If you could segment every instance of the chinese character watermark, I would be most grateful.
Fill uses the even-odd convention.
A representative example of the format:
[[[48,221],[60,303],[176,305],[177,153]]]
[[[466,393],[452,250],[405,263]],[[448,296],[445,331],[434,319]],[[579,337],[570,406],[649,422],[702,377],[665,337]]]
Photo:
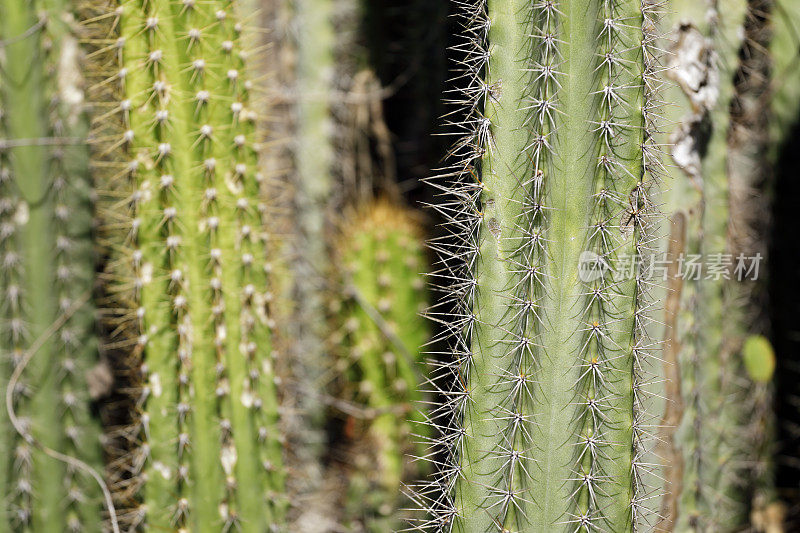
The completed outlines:
[[[645,256],[637,254],[619,254],[612,258],[602,256],[590,251],[583,251],[579,258],[578,272],[580,280],[587,283],[603,278],[608,278],[618,281],[628,280],[636,278],[666,281],[669,275],[670,267],[674,265],[674,277],[686,280],[718,280],[757,281],[761,271],[761,264],[764,258],[760,252],[750,255],[743,253],[736,254],[716,253],[707,255],[682,253],[674,258],[669,258],[666,252],[649,254]]]

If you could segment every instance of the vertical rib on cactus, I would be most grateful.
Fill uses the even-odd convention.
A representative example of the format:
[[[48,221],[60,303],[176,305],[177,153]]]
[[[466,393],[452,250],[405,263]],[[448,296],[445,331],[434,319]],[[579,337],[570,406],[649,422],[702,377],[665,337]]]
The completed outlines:
[[[638,1],[489,2],[464,3],[464,103],[467,112],[466,135],[453,150],[458,162],[445,177],[457,183],[445,185],[459,202],[438,207],[448,219],[454,243],[444,247],[442,281],[450,284],[449,302],[458,306],[460,319],[444,318],[455,360],[447,371],[457,386],[431,423],[452,432],[444,437],[453,465],[443,469],[438,484],[452,501],[432,501],[434,516],[429,525],[459,531],[539,531],[632,530],[645,494],[638,484],[643,466],[639,457],[647,435],[639,395],[649,344],[644,334],[647,281],[630,263],[633,255],[647,250],[651,184],[657,164],[651,138],[655,63],[652,35],[654,6]],[[588,252],[623,278],[592,276],[584,280],[578,269]],[[478,178],[477,186],[469,183],[470,174]],[[417,494],[423,504],[430,493]],[[446,422],[449,410],[455,422]]]
[[[100,24],[96,31],[95,66],[113,69],[107,78],[96,85],[106,111],[96,121],[99,156],[111,155],[111,161],[98,163],[108,244],[112,255],[108,289],[120,300],[116,347],[126,348],[142,383],[135,398],[140,419],[131,432],[136,444],[129,465],[141,505],[128,513],[130,522],[154,529],[236,529],[264,531],[282,524],[284,508],[281,450],[269,326],[267,276],[271,265],[265,255],[265,227],[258,198],[261,177],[256,168],[255,112],[250,109],[252,86],[246,79],[241,25],[236,21],[234,4],[224,0],[205,2],[186,0],[180,3],[124,0],[117,4],[97,6]]]
[[[2,409],[3,459],[0,468],[0,528],[4,531],[85,531],[101,529],[101,506],[96,482],[84,474],[55,460],[35,448],[34,441],[102,470],[99,424],[90,417],[86,373],[97,361],[97,349],[93,336],[94,311],[89,303],[80,306],[60,328],[50,332],[53,323],[92,291],[94,262],[89,239],[92,209],[89,197],[88,152],[82,141],[86,133],[83,112],[83,89],[71,16],[61,1],[13,0],[0,4],[0,138],[0,282],[3,326],[0,339],[0,390],[4,399],[11,374],[33,342],[46,335],[46,340],[25,368],[13,392],[13,407],[25,433],[19,436]]]
[[[354,444],[355,470],[349,477],[347,519],[362,521],[369,531],[395,530],[401,524],[399,507],[402,482],[417,480],[420,468],[407,459],[414,450],[411,437],[423,420],[420,414],[421,386],[423,373],[421,348],[428,340],[428,325],[419,314],[425,304],[424,285],[421,275],[424,261],[420,228],[405,209],[381,199],[356,210],[345,224],[337,246],[344,275],[342,295],[346,296],[341,314],[342,343],[346,350],[341,361],[357,390],[350,392],[351,399],[364,406],[368,415],[363,434]]]
[[[524,517],[521,502],[505,501],[504,496],[522,497],[517,473],[525,475],[529,443],[521,440],[530,436],[530,387],[527,376],[532,372],[532,345],[521,344],[529,339],[535,294],[528,294],[529,287],[542,282],[536,270],[524,279],[526,265],[517,266],[512,262],[523,240],[523,231],[537,231],[521,217],[529,209],[533,218],[545,215],[531,211],[539,197],[526,198],[525,186],[533,192],[540,188],[541,177],[535,174],[525,152],[532,136],[526,130],[527,115],[523,109],[534,74],[527,68],[532,45],[528,36],[539,34],[525,22],[530,16],[528,2],[491,2],[487,6],[475,4],[474,39],[484,39],[487,32],[493,54],[488,57],[484,117],[476,117],[477,141],[486,152],[480,174],[483,190],[480,201],[483,210],[475,275],[475,318],[470,359],[462,366],[468,398],[463,407],[463,440],[458,460],[461,474],[456,480],[454,528],[459,531],[489,531],[495,522],[516,530],[517,513]],[[545,103],[551,103],[556,81],[550,75],[539,78]],[[554,47],[542,48],[548,68],[555,66]],[[531,239],[531,262],[539,258],[539,245]],[[547,128],[551,124],[544,120],[534,125]],[[542,17],[546,20],[555,16],[554,12]]]

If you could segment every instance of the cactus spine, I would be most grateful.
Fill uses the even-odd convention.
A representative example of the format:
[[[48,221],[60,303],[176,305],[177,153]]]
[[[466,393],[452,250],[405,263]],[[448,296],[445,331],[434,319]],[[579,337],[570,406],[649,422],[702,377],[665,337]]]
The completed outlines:
[[[425,304],[424,284],[420,273],[425,265],[420,229],[407,210],[385,200],[378,200],[355,212],[338,239],[340,261],[344,275],[342,292],[347,298],[339,312],[342,338],[337,344],[345,349],[340,366],[350,382],[358,386],[349,399],[363,405],[367,414],[365,428],[356,428],[364,434],[355,438],[355,471],[349,478],[348,510],[353,519],[363,521],[369,531],[386,531],[401,526],[399,510],[401,483],[419,478],[419,464],[411,464],[407,455],[414,452],[412,433],[420,430],[420,407],[423,370],[421,348],[428,339],[427,323],[419,314]]]
[[[246,80],[241,24],[236,20],[235,4],[226,0],[172,2],[124,0],[96,6],[93,63],[107,76],[96,85],[99,107],[95,135],[98,142],[98,166],[103,194],[103,215],[110,254],[109,289],[119,309],[112,347],[123,350],[138,382],[134,399],[138,413],[137,423],[127,431],[134,446],[117,486],[120,499],[129,498],[128,522],[151,529],[268,531],[282,525],[285,502],[273,358],[271,351],[268,276],[271,265],[265,253],[266,232],[260,200],[251,83]]]
[[[450,218],[456,244],[445,250],[442,278],[453,286],[449,296],[461,309],[459,321],[448,320],[454,354],[451,377],[458,385],[441,412],[453,410],[452,434],[445,436],[452,462],[437,486],[453,488],[447,503],[435,502],[433,524],[459,531],[540,531],[631,530],[646,493],[637,482],[644,467],[639,460],[646,434],[639,396],[649,343],[644,336],[647,282],[635,268],[628,277],[591,276],[583,283],[578,264],[588,254],[622,275],[625,262],[648,247],[649,188],[657,165],[651,138],[653,105],[653,5],[638,1],[488,2],[467,3],[462,14],[465,22],[467,135],[455,148],[455,197],[464,204],[440,209]]]
[[[0,265],[0,288],[3,300],[0,345],[0,391],[5,399],[12,373],[36,340],[42,342],[10,392],[18,426],[12,429],[4,404],[0,418],[0,449],[3,453],[0,475],[0,530],[7,531],[100,531],[101,503],[98,486],[88,475],[45,455],[38,445],[81,460],[102,473],[99,424],[91,416],[86,374],[98,359],[93,324],[94,310],[88,302],[93,284],[94,261],[90,239],[92,213],[83,100],[83,87],[72,17],[64,2],[13,0],[0,5]]]

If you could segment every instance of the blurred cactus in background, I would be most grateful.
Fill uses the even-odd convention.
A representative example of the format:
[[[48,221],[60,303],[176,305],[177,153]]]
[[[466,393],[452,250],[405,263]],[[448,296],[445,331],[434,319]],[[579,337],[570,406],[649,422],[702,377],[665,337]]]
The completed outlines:
[[[414,435],[424,431],[421,415],[421,391],[426,375],[421,352],[428,339],[428,324],[421,315],[426,303],[422,273],[426,264],[419,225],[408,210],[386,200],[377,200],[354,211],[344,224],[337,246],[342,277],[341,300],[332,304],[340,325],[333,344],[341,354],[336,368],[343,378],[344,399],[361,408],[347,419],[346,438],[352,441],[348,451],[351,471],[347,472],[346,519],[360,522],[367,531],[388,531],[403,528],[398,504],[401,500],[401,484],[420,479],[422,463],[410,460],[415,453]]]
[[[728,282],[721,275],[708,280],[704,271],[698,276],[684,277],[678,301],[668,312],[674,315],[668,335],[668,363],[681,370],[671,379],[676,396],[666,400],[680,406],[672,422],[677,424],[668,445],[673,462],[668,463],[666,491],[670,504],[662,507],[663,518],[659,525],[666,531],[682,531],[690,527],[732,528],[744,519],[745,506],[739,484],[741,480],[744,412],[732,398],[742,399],[741,366],[736,363],[732,347],[722,344],[736,322],[723,320],[729,300]],[[672,161],[667,205],[683,222],[681,234],[669,236],[678,246],[675,256],[708,258],[726,252],[729,205],[726,157],[731,102],[734,96],[734,76],[742,43],[747,5],[745,0],[731,3],[719,12],[713,2],[687,2],[675,13],[667,75],[676,81],[669,89],[669,100],[682,104],[667,111],[676,124],[669,139]]]
[[[733,531],[746,526],[751,521],[760,528],[774,527],[781,513],[776,507],[773,465],[774,439],[770,357],[747,359],[741,348],[756,334],[769,333],[763,308],[766,248],[769,238],[768,206],[772,188],[766,128],[770,115],[768,95],[772,60],[767,51],[771,41],[772,3],[753,0],[734,3],[673,1],[667,76],[676,83],[666,91],[666,100],[674,104],[666,113],[671,161],[665,205],[673,220],[669,243],[674,259],[700,257],[702,271],[668,281],[665,339],[665,363],[669,417],[665,416],[665,494],[658,526],[664,531],[703,530]]]
[[[0,289],[2,308],[0,335],[0,388],[5,402],[0,415],[0,531],[101,531],[102,497],[97,483],[75,462],[67,464],[54,458],[46,449],[80,460],[101,474],[103,469],[99,422],[93,418],[90,402],[102,394],[107,373],[99,367],[92,298],[95,259],[91,241],[92,194],[89,174],[83,76],[74,18],[69,3],[57,0],[11,0],[0,4]]]

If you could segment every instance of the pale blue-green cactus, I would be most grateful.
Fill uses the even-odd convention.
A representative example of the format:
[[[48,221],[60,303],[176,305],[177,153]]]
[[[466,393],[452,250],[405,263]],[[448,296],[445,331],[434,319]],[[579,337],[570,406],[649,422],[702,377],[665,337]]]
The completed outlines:
[[[453,200],[438,205],[452,233],[448,241],[434,242],[443,252],[444,267],[438,274],[457,313],[431,311],[433,317],[444,322],[451,351],[443,379],[451,381],[446,400],[433,415],[431,424],[445,432],[441,440],[447,460],[433,484],[444,496],[423,488],[416,494],[422,506],[433,510],[428,526],[463,532],[632,530],[650,493],[639,482],[647,465],[640,460],[648,440],[648,415],[642,410],[640,394],[652,342],[646,336],[648,283],[633,258],[649,249],[652,205],[651,191],[658,165],[652,137],[655,106],[654,4],[638,1],[533,1],[459,2],[464,38],[463,80],[464,136],[452,151],[456,162],[443,181]]]

